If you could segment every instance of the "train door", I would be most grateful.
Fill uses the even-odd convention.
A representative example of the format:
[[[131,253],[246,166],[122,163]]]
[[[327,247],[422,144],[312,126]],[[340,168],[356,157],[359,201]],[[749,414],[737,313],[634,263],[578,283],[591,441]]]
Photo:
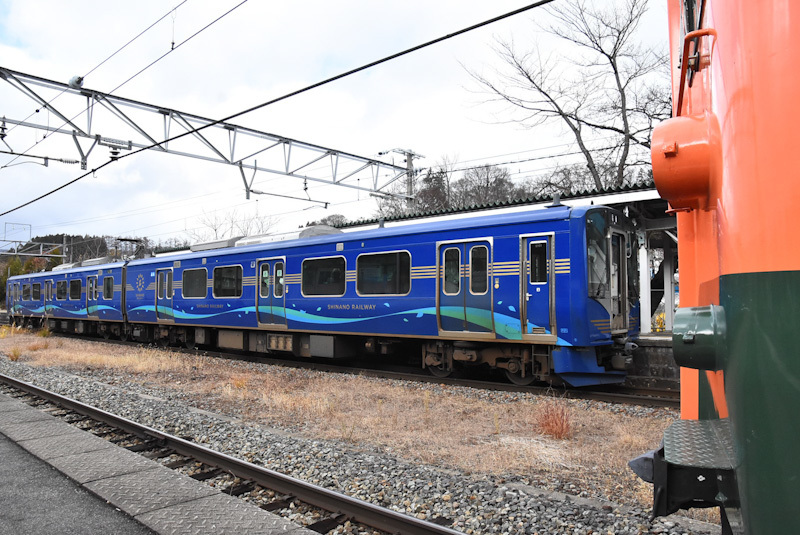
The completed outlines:
[[[494,333],[492,306],[491,241],[486,239],[464,242],[450,242],[438,244],[439,278],[438,306],[437,310],[440,329],[444,331],[479,333]]]
[[[45,280],[44,297],[44,311],[45,317],[48,317],[52,307],[51,302],[53,299],[53,280]]]
[[[273,326],[286,326],[284,277],[285,273],[285,260],[281,258],[261,260],[258,265],[259,281],[259,290],[256,298],[259,324]]]
[[[14,294],[13,303],[18,312],[22,312],[21,305],[21,292],[20,283],[14,283]]]
[[[87,276],[86,304],[87,312],[87,316],[93,318],[98,318],[98,296],[97,275]]]
[[[157,287],[156,290],[156,316],[159,321],[168,320],[174,320],[173,303],[173,269],[157,269],[156,276]]]
[[[612,332],[623,331],[627,331],[627,281],[626,271],[627,263],[627,259],[626,236],[620,233],[612,232],[611,237],[611,250],[609,270],[610,280],[611,306],[611,312],[610,310]]]
[[[545,235],[522,236],[522,258],[523,258],[521,278],[522,298],[522,334],[527,335],[553,334],[554,320],[554,270],[553,247],[553,234]]]

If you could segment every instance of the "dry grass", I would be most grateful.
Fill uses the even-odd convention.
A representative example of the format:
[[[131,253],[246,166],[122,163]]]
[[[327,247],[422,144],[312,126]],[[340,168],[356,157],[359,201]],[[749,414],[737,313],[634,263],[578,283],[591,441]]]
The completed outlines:
[[[46,340],[42,342],[36,342],[31,344],[27,346],[28,351],[37,351],[47,349],[49,348],[49,344]]]
[[[324,374],[307,370],[260,366],[199,356],[189,356],[153,349],[124,347],[52,337],[48,346],[26,352],[26,363],[36,366],[58,366],[76,373],[90,373],[102,380],[115,381],[122,372],[129,374],[123,380],[182,391],[193,397],[195,405],[264,424],[286,428],[309,437],[340,440],[373,449],[382,449],[407,459],[482,474],[517,474],[543,486],[553,479],[573,481],[577,487],[595,495],[649,508],[653,488],[639,481],[626,466],[628,460],[658,445],[672,414],[664,411],[660,416],[635,417],[596,408],[583,408],[580,401],[546,398],[508,398],[488,400],[461,389],[378,380],[351,375]],[[20,344],[35,344],[34,334],[0,338],[0,353],[10,356]]]
[[[539,431],[543,434],[559,440],[570,438],[572,431],[572,426],[569,406],[564,399],[547,399],[539,404],[537,412],[537,426]]]
[[[22,328],[9,325],[0,326],[0,340],[19,335],[23,334],[24,332]]]
[[[8,359],[14,362],[18,361],[22,355],[22,350],[17,346],[13,346],[8,352]]]

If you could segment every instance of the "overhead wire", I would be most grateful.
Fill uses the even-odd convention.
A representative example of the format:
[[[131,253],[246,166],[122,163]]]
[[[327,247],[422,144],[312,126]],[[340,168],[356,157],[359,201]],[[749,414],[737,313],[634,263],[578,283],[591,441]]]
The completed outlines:
[[[242,1],[209,23],[177,45],[173,45],[171,49],[134,74],[107,93],[108,95],[113,93],[147,70],[183,45],[237,9],[247,2],[249,0],[242,0]],[[0,168],[1,169],[12,163],[21,156],[25,154],[41,142],[37,141],[21,154],[12,159],[9,163]],[[63,123],[59,128],[55,129],[55,131],[59,130],[78,117],[84,114],[87,110],[83,110],[70,118],[68,122]],[[130,155],[140,152],[142,150],[137,150],[137,151],[118,157],[117,160]],[[144,148],[143,150],[152,148],[161,144],[157,144]],[[101,167],[102,167],[116,160],[112,160]],[[164,143],[172,140],[165,140]],[[47,138],[46,134],[43,139]]]
[[[123,211],[115,211],[93,217],[40,225],[39,228],[63,227],[63,226],[117,219],[161,212],[175,208],[166,208],[208,197],[217,196],[229,190],[220,190],[174,200],[146,207]],[[576,161],[571,163],[537,168],[535,169],[510,171],[509,175],[512,181],[549,176],[543,172],[553,170],[565,165],[579,165],[583,161]],[[581,155],[582,151],[552,154],[520,160],[516,160],[497,164],[488,163],[484,165],[512,165],[516,163],[526,163],[532,161],[540,161],[577,155]],[[279,177],[265,179],[253,185],[263,188],[267,185],[280,180]],[[334,187],[330,184],[322,184],[316,183],[308,186],[308,190],[317,190]],[[447,172],[460,172],[480,168],[482,165],[452,169]],[[354,201],[330,202],[330,208],[361,201],[353,200]],[[298,213],[306,209],[298,209],[282,212],[275,215],[285,215]],[[533,150],[541,150],[570,145],[575,143],[566,143]],[[589,150],[594,152],[615,147],[602,147]],[[171,219],[169,222],[156,225],[150,225],[146,228],[175,222]],[[532,151],[518,151],[510,154],[518,154]],[[481,159],[471,159],[464,162],[476,161]],[[430,168],[422,168],[422,172]],[[370,201],[373,199],[362,199]]]
[[[69,181],[54,189],[16,207],[0,213],[0,217],[25,207],[51,195],[89,176],[111,164],[144,151],[196,133],[207,128],[223,123],[271,105],[307,92],[322,86],[393,60],[431,46],[516,15],[548,4],[555,0],[540,0],[528,5],[446,35],[415,46],[315,83],[246,109],[229,116],[192,129],[180,134],[120,156],[116,159],[107,161],[94,169]]]
[[[99,63],[80,78],[83,80],[130,45],[151,29],[165,18],[189,1],[190,0],[184,0],[155,21],[142,31]],[[46,102],[45,106],[48,106],[66,92],[66,88],[56,94],[53,98]],[[38,108],[24,119],[20,122],[25,122],[37,113],[40,108]],[[12,132],[20,124],[15,124],[9,129],[7,133]]]

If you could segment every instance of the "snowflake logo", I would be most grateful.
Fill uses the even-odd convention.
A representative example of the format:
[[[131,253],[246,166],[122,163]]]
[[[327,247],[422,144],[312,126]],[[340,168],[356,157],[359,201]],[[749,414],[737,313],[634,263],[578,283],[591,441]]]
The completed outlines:
[[[145,282],[143,274],[139,274],[136,281],[136,289],[140,292],[144,290],[145,286]]]

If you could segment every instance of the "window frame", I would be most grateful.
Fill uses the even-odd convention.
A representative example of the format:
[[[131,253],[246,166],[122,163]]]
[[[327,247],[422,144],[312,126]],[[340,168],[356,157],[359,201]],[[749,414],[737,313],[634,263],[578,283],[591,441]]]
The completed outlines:
[[[548,255],[548,240],[537,241],[534,237],[528,241],[528,279],[530,285],[543,285],[549,283],[549,269],[548,264],[549,260]],[[543,270],[544,276],[544,280],[534,280],[533,249],[534,247],[540,245],[544,245],[544,265]],[[538,270],[537,275],[541,273]],[[541,255],[537,255],[538,258]]]
[[[243,280],[243,264],[229,264],[231,265],[217,266],[212,269],[212,297],[215,299],[238,299],[242,298],[244,285]],[[239,291],[238,295],[217,295],[217,289],[216,284],[217,278],[216,271],[224,269],[229,269],[231,268],[238,268],[240,275],[238,279],[238,289]]]
[[[99,296],[98,283],[98,275],[91,275],[86,277],[86,289],[87,299],[90,301],[97,301]]]
[[[103,279],[103,300],[113,300],[114,288],[114,276],[105,276]],[[107,283],[110,279],[111,285],[110,283],[111,289],[110,294],[106,292],[107,288]]]
[[[23,283],[22,286],[22,293],[21,300],[24,301],[30,301],[31,299],[31,284],[29,283]]]
[[[459,247],[445,247],[442,253],[442,272],[441,281],[443,294],[449,296],[455,296],[460,294],[461,290],[461,248]],[[458,254],[457,289],[455,292],[448,292],[447,289],[447,253],[452,250]]]
[[[390,251],[385,251],[365,253],[359,254],[356,258],[356,291],[357,295],[366,297],[387,296],[405,296],[411,294],[412,284],[412,264],[413,258],[411,252],[407,250],[394,250]],[[403,254],[407,255],[408,261],[407,279],[408,289],[404,292],[394,292],[384,293],[380,292],[374,293],[369,293],[362,291],[359,287],[361,282],[359,262],[363,257],[373,257],[380,256],[397,255],[395,262],[396,266],[398,259]],[[395,285],[398,286],[402,280],[402,277],[398,277]],[[401,272],[398,269],[398,274]]]
[[[73,301],[81,301],[81,296],[83,292],[83,284],[82,279],[78,278],[79,279],[70,279],[68,286],[68,300]],[[77,297],[73,297],[73,287],[75,287],[74,282],[78,284],[77,288],[79,289],[79,293],[78,293]]]
[[[56,288],[55,297],[57,301],[64,301],[68,300],[69,293],[68,288],[68,280],[56,280]],[[63,287],[63,297],[59,297],[59,287]]]
[[[286,264],[285,260],[281,259],[274,262],[273,269],[273,277],[271,281],[272,291],[272,297],[279,299],[283,298],[285,294],[285,290]],[[280,285],[275,283],[278,279],[277,271],[279,264],[281,267],[283,275],[280,278]],[[282,293],[277,294],[276,289],[279,285]]]
[[[469,279],[469,290],[471,295],[486,295],[490,289],[490,265],[489,252],[490,250],[488,246],[484,244],[477,244],[469,246],[469,265],[468,269]],[[475,291],[473,287],[473,279],[474,281],[473,272],[473,252],[477,249],[483,249],[485,252],[484,262],[485,268],[483,280],[485,286],[483,291]]]
[[[272,286],[273,276],[271,263],[268,259],[263,261],[259,261],[258,266],[258,271],[257,275],[258,279],[258,297],[261,299],[266,299],[270,298],[270,289]],[[264,287],[263,275],[265,266],[267,268],[266,272],[268,279],[266,286],[266,295],[263,293]]]
[[[205,266],[201,268],[196,268],[184,269],[182,273],[182,282],[181,291],[183,299],[206,299],[208,294],[208,270]],[[203,287],[204,291],[202,296],[198,295],[186,295],[186,277],[187,273],[200,272],[200,271],[204,272],[203,279],[204,283],[202,287]]]
[[[301,294],[304,297],[343,297],[347,291],[347,259],[342,255],[334,255],[330,256],[305,258],[302,262],[301,267]],[[316,262],[328,260],[335,260],[340,258],[343,263],[342,274],[342,292],[337,294],[326,294],[306,293],[305,283],[306,269],[306,262]]]
[[[34,301],[40,301],[41,299],[41,283],[37,282],[38,283],[32,283],[31,286],[31,299]]]

